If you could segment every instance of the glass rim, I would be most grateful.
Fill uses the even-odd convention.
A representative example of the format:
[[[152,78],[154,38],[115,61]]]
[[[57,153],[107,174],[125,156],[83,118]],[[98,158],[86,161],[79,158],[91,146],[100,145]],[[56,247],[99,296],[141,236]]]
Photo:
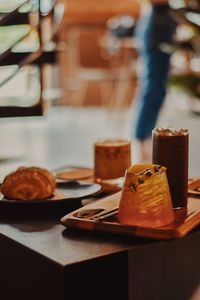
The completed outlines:
[[[161,128],[163,127],[157,127],[152,130],[152,134],[155,134],[165,136],[185,136],[189,135],[189,130],[187,129],[179,128],[181,129],[176,129],[173,127]]]

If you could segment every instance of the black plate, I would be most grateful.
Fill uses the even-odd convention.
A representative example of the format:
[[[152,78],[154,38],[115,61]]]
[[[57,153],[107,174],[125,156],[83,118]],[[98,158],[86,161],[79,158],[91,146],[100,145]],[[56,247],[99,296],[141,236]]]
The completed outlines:
[[[46,199],[38,200],[23,200],[9,199],[5,198],[3,194],[0,193],[0,201],[3,202],[12,203],[10,202],[17,203],[43,203],[57,201],[64,201],[70,199],[78,199],[91,196],[95,194],[101,190],[101,185],[94,183],[85,183],[74,181],[58,181],[57,183],[57,187],[54,196]]]

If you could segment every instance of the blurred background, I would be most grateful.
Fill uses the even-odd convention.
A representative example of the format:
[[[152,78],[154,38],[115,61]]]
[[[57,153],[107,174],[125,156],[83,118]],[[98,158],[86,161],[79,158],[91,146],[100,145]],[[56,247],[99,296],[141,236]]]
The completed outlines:
[[[138,56],[137,40],[133,34],[140,14],[140,1],[132,0],[103,0],[99,1],[85,0],[0,0],[0,135],[1,139],[0,154],[0,174],[1,178],[13,168],[23,165],[41,165],[52,170],[66,165],[93,166],[93,142],[98,139],[105,138],[127,138],[132,140],[133,163],[137,162],[138,152],[133,136],[133,131],[138,102],[138,78],[143,69],[143,65]],[[200,24],[200,1],[186,1],[172,0],[170,4],[173,16],[178,22],[175,43],[159,45],[165,51],[171,53],[170,75],[167,85],[167,94],[164,105],[159,116],[158,125],[163,127],[168,126],[174,126],[180,128],[188,128],[190,132],[190,175],[197,177],[200,145],[199,139],[200,111],[200,42],[199,38]]]

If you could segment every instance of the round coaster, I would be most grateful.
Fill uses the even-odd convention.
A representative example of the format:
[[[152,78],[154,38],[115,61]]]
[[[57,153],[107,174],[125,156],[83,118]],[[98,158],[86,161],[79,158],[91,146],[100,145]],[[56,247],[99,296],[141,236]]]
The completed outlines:
[[[71,170],[67,171],[59,172],[61,173],[56,173],[56,178],[64,180],[78,180],[85,179],[89,178],[93,176],[93,170],[88,168],[78,168]]]

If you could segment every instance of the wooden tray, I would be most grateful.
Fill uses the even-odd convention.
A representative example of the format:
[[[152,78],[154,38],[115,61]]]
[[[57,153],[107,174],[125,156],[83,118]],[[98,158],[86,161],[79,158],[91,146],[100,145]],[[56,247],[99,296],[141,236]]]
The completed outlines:
[[[200,199],[196,198],[188,197],[188,204],[187,208],[174,209],[175,217],[175,221],[168,225],[156,228],[139,227],[135,226],[125,225],[118,223],[117,218],[117,214],[114,216],[102,221],[96,221],[89,218],[93,215],[105,210],[107,211],[119,206],[119,203],[121,192],[119,192],[112,195],[96,201],[81,208],[75,211],[64,216],[61,220],[62,224],[67,227],[72,227],[81,229],[102,231],[106,232],[122,234],[157,239],[168,239],[179,238],[184,236],[198,225],[200,224]]]
[[[194,178],[190,178],[188,182],[188,194],[194,196],[200,197],[200,178],[198,177]]]

